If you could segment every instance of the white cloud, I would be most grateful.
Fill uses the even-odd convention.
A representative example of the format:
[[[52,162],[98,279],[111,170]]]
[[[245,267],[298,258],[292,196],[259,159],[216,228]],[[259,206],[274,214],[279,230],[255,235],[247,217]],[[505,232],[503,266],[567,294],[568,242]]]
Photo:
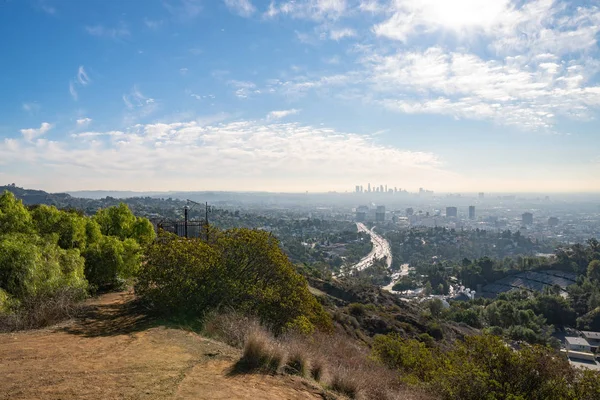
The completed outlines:
[[[52,124],[45,122],[43,122],[40,127],[41,128],[35,129],[36,128],[21,129],[20,131],[23,136],[27,141],[31,141],[35,138],[39,136],[43,135],[50,130],[53,126]]]
[[[126,38],[131,35],[129,30],[125,24],[121,24],[120,26],[111,28],[100,24],[92,26],[86,26],[85,29],[87,33],[93,36],[100,37],[104,37],[109,38],[115,40]]]
[[[212,94],[204,95],[200,95],[192,93],[189,95],[197,100],[208,99],[215,99],[216,96]]]
[[[77,76],[77,80],[79,83],[80,84],[84,86],[88,85],[91,81],[88,76],[84,68],[84,66],[80,66],[78,70]]]
[[[159,106],[155,99],[145,96],[135,84],[130,92],[122,95],[122,99],[126,107],[127,111],[125,115],[125,123],[133,123],[142,118],[148,117],[155,112],[159,107]]]
[[[34,102],[27,102],[22,104],[22,109],[27,112],[32,114],[37,112],[39,111],[41,107],[38,103]]]
[[[256,10],[256,9],[250,0],[224,0],[224,2],[229,9],[240,16],[245,17],[250,17]]]
[[[153,20],[146,18],[144,18],[144,24],[150,29],[155,30],[159,28],[163,25],[163,21],[161,20]]]
[[[289,109],[287,110],[272,111],[267,114],[267,120],[276,120],[284,118],[288,116],[297,114],[301,111],[298,109]]]
[[[181,75],[186,75],[189,70],[187,69],[189,68],[182,67],[184,68],[180,68],[179,71]]]
[[[89,125],[92,121],[92,119],[85,117],[86,118],[77,119],[76,122],[78,127],[85,127]]]
[[[168,0],[163,2],[164,6],[171,15],[175,18],[181,21],[188,21],[193,19],[200,15],[203,8],[200,0]]]
[[[85,70],[84,66],[79,66],[76,76],[69,82],[69,91],[73,99],[76,101],[78,100],[78,96],[77,87],[80,86],[87,86],[91,81]]]
[[[10,138],[0,143],[0,163],[26,163],[38,177],[58,176],[73,189],[79,188],[127,186],[134,189],[168,188],[173,189],[202,185],[217,189],[256,190],[313,190],[329,187],[333,181],[342,187],[349,187],[355,180],[396,178],[401,175],[406,183],[424,179],[443,180],[452,175],[441,169],[440,160],[432,153],[417,152],[376,144],[371,137],[293,123],[285,124],[279,123],[265,124],[255,121],[242,121],[223,123],[190,121],[161,124],[134,125],[124,131],[92,132],[80,133],[59,141],[38,140],[34,143]],[[198,171],[211,171],[210,174],[198,174]]]
[[[257,87],[255,83],[247,81],[230,80],[226,83],[236,89],[234,93],[236,97],[242,99],[247,99],[250,95],[255,94],[261,94],[260,90]]]
[[[330,33],[330,38],[337,41],[346,38],[356,37],[356,32],[352,29],[348,28],[342,28],[344,29],[331,30]]]
[[[78,94],[75,87],[75,83],[72,81],[70,81],[69,84],[69,91],[73,99],[77,101],[78,99]]]
[[[597,57],[598,45],[597,39],[600,34],[600,8],[591,6],[570,7],[568,3],[558,0],[533,0],[528,2],[464,0],[400,0],[372,1],[362,0],[356,8],[341,14],[345,17],[357,16],[373,19],[372,31],[376,36],[393,39],[389,41],[362,39],[351,47],[345,58],[356,56],[355,60],[338,66],[334,75],[308,71],[268,82],[267,92],[299,97],[310,91],[351,101],[361,101],[384,105],[388,109],[403,113],[425,113],[451,116],[457,118],[489,120],[499,124],[518,126],[527,129],[552,130],[559,118],[586,120],[595,117],[600,107],[600,62]],[[310,17],[305,11],[314,3],[304,1],[291,3],[272,3],[277,14]],[[326,32],[333,40],[349,36],[355,32],[331,29],[333,23],[315,20],[316,32]],[[314,42],[313,35],[296,33],[305,42]],[[427,48],[423,43],[434,42],[436,46]]]
[[[373,92],[387,108],[408,113],[430,113],[450,115],[460,118],[491,119],[502,124],[512,124],[530,128],[550,128],[554,123],[554,117],[558,114],[578,118],[586,118],[589,110],[600,106],[600,86],[586,85],[586,78],[582,73],[582,66],[574,62],[569,66],[549,62],[536,63],[524,57],[507,57],[503,60],[484,60],[473,54],[448,51],[438,46],[422,51],[409,52],[401,51],[390,55],[368,54],[363,60]]]
[[[318,20],[337,20],[348,12],[347,0],[287,0],[278,2],[272,1],[264,15],[266,18],[273,18],[279,15],[284,16],[289,16],[293,18]]]

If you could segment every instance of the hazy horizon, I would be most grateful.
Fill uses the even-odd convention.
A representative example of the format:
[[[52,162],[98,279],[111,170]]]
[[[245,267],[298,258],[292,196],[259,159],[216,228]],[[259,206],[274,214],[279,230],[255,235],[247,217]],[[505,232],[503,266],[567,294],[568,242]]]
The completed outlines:
[[[109,186],[111,191],[182,191],[187,190],[285,192],[352,192],[356,185],[385,184],[415,192],[419,187],[444,193],[468,192],[507,193],[600,193],[600,141],[597,121],[600,114],[600,8],[574,0],[489,1],[469,0],[223,0],[175,0],[139,2],[69,2],[42,0],[3,2],[0,6],[0,31],[7,39],[0,46],[5,62],[2,67],[0,101],[4,116],[0,124],[0,182],[55,192],[76,191]]]

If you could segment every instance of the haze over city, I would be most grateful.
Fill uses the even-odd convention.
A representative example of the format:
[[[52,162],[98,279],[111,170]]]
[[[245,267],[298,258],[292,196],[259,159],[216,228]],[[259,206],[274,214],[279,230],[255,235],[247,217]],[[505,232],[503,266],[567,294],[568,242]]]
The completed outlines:
[[[598,35],[600,31],[600,9],[591,2],[539,0],[529,2],[460,0],[359,0],[259,1],[255,0],[122,2],[4,1],[0,6],[1,55],[0,80],[0,182],[53,191],[96,189],[145,191],[204,190],[301,192],[354,191],[355,185],[385,182],[416,193],[421,186],[438,192],[600,192],[600,147],[598,125],[600,94]]]

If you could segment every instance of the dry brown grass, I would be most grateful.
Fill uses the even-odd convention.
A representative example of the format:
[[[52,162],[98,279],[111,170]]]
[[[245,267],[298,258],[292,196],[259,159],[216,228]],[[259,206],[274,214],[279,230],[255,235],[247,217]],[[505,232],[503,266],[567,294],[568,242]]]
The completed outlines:
[[[82,298],[82,293],[66,290],[58,292],[51,296],[39,296],[27,299],[15,313],[7,314],[0,313],[0,332],[8,332],[22,330],[43,328],[74,317],[81,314],[82,308],[80,301]]]
[[[204,321],[203,333],[204,335],[221,341],[228,344],[233,347],[239,348],[243,348],[250,332],[254,332],[261,329],[261,325],[258,318],[246,316],[236,312],[222,313],[213,312],[208,315]]]
[[[234,368],[234,372],[240,373],[245,372],[251,372],[258,371],[268,373],[276,373],[280,370],[284,363],[286,358],[286,354],[284,348],[277,342],[263,329],[255,329],[247,335],[247,337],[242,356]]]
[[[367,347],[342,334],[332,335],[317,333],[310,336],[296,335],[288,335],[276,338],[266,329],[256,324],[246,336],[243,355],[236,366],[237,373],[252,372],[276,373],[280,371],[313,379],[325,388],[352,399],[375,399],[379,400],[416,399],[423,400],[432,398],[415,389],[406,387],[401,384],[397,373],[370,359],[370,352]],[[233,326],[236,330],[235,335],[239,335],[239,324],[234,323],[232,315],[228,323],[219,323],[220,329]],[[228,334],[220,334],[222,338]]]
[[[286,372],[290,374],[306,377],[309,375],[310,367],[310,362],[308,357],[306,353],[300,349],[295,349],[289,353],[286,364]]]
[[[327,371],[327,365],[325,361],[320,357],[316,357],[311,361],[310,368],[310,374],[311,378],[318,382],[323,381],[326,375]]]
[[[330,388],[334,391],[344,395],[352,399],[356,399],[363,391],[364,382],[361,381],[359,375],[345,368],[339,367],[333,372],[330,384]]]

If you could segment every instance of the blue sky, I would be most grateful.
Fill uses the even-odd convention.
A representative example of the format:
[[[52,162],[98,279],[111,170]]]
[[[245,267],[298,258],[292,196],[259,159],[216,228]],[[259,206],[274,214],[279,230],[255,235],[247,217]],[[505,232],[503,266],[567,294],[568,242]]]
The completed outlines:
[[[352,190],[355,184],[388,184],[413,191],[423,187],[438,191],[565,192],[600,191],[600,6],[593,1],[365,0],[196,0],[128,1],[4,0],[0,6],[0,181],[55,191],[89,189],[152,190],[245,190],[300,191]]]

